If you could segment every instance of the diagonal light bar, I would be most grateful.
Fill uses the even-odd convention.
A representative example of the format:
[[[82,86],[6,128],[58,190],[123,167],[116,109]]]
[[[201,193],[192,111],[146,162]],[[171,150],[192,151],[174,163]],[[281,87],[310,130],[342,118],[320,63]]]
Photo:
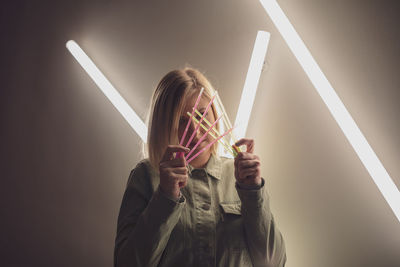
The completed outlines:
[[[345,107],[342,102],[325,76],[299,36],[278,4],[275,0],[259,0],[275,25],[302,67],[310,80],[327,106],[332,115],[338,124],[372,178],[399,221],[400,223],[400,192],[382,164]]]
[[[145,143],[147,142],[147,127],[136,113],[128,104],[125,100],[96,66],[92,61],[80,47],[75,41],[71,40],[66,43],[66,46],[70,52],[89,75],[92,79],[120,113]]]
[[[263,31],[258,31],[251,58],[245,82],[242,92],[241,98],[236,117],[235,124],[237,127],[234,131],[235,138],[239,139],[245,137],[246,132],[253,105],[255,98],[260,76],[262,69],[270,38],[270,33]]]
[[[75,41],[69,40],[66,45],[68,49],[78,62],[85,70],[102,91],[136,132],[146,144],[148,128],[112,85]],[[235,123],[236,124],[239,120],[242,126],[236,136],[244,137],[247,127],[256,92],[259,79],[268,45],[270,34],[267,32],[259,31],[257,35],[245,83],[243,90],[248,93],[242,92],[242,97],[239,106]],[[228,155],[222,150],[220,150],[221,154]]]

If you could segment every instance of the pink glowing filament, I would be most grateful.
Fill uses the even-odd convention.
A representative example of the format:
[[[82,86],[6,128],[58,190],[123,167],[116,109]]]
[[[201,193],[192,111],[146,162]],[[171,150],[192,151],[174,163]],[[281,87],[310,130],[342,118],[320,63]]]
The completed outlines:
[[[223,134],[216,139],[214,140],[201,150],[193,156],[188,160],[187,159],[187,163],[189,163],[193,160],[203,152],[213,145],[216,142],[226,135],[232,131],[234,127],[232,127]]]
[[[186,144],[185,147],[189,147],[188,146],[191,142],[193,139],[199,128],[201,123],[206,115],[214,100],[216,96],[216,94],[214,94],[214,95],[208,104],[202,116],[199,121],[199,122],[192,134],[190,138]],[[193,111],[194,112],[195,108]],[[193,112],[192,115],[193,117]]]
[[[210,127],[203,135],[198,141],[192,149],[186,156],[186,161],[189,157],[195,150],[198,146],[207,136],[210,130],[213,129],[213,128],[218,122],[222,117],[224,115],[221,115]]]
[[[186,135],[188,131],[189,126],[191,122],[192,118],[199,103],[201,98],[201,96],[204,90],[204,88],[201,88],[200,92],[198,96],[192,111],[190,119],[187,124],[182,137],[181,138],[179,145],[182,145],[186,136]]]
[[[204,88],[202,87],[199,94],[197,98],[194,106],[193,109],[190,119],[188,121],[183,134],[179,143],[179,145],[182,145],[186,136],[186,135],[188,131],[189,126],[192,120],[192,118],[199,103],[201,98],[201,96],[204,90]],[[178,152],[176,155],[177,158],[183,157],[184,153],[182,152]]]

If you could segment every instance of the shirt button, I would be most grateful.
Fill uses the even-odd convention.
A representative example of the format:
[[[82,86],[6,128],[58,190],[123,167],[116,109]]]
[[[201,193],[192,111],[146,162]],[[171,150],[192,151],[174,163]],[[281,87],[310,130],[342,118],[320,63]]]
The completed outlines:
[[[202,209],[207,210],[211,209],[210,208],[210,205],[206,203],[205,202],[202,206]]]

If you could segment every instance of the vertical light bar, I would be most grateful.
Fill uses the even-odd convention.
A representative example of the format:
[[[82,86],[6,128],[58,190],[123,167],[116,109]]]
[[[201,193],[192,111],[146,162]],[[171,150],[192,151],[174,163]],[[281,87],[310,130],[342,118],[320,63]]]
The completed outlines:
[[[327,106],[329,110],[355,151],[389,205],[400,223],[400,192],[382,164],[345,107],[342,102],[325,76],[299,36],[278,4],[275,0],[259,0],[279,31],[312,83]]]
[[[241,98],[235,121],[236,128],[234,131],[234,136],[238,139],[245,137],[247,129],[250,116],[254,102],[259,81],[264,62],[265,57],[267,50],[270,37],[270,33],[263,31],[258,31],[251,58],[245,82],[242,92]]]
[[[75,41],[71,40],[66,43],[66,47],[101,90],[114,106],[121,114],[129,124],[136,132],[145,143],[147,142],[147,127],[145,124],[135,112],[113,86],[86,54]]]

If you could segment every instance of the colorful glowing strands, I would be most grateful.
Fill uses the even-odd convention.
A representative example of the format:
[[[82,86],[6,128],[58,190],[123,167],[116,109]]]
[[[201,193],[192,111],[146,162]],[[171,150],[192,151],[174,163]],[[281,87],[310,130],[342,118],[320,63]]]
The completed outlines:
[[[234,155],[234,154],[231,150],[230,146],[228,146],[225,142],[221,141],[224,139],[221,139],[217,141],[224,146],[228,152],[230,152],[233,157]],[[215,139],[217,139],[217,138],[213,133],[209,132],[208,133],[209,135]],[[201,123],[201,127],[205,130],[207,131],[208,129],[207,127],[202,124]],[[199,121],[194,117],[191,118],[197,123],[199,123]],[[187,115],[190,116],[191,116],[191,113],[187,112]],[[220,135],[218,131],[218,136]],[[207,122],[206,120],[203,121]],[[212,130],[216,131],[215,129]]]
[[[219,95],[217,91],[216,94],[217,101],[216,102],[218,105],[220,109],[223,114],[227,114],[221,100]],[[223,121],[227,129],[232,128],[232,125],[230,121],[228,116],[225,116],[223,119]]]
[[[219,107],[221,111],[224,115],[224,121],[223,119],[226,129],[232,128],[232,125],[226,112],[223,104],[218,93],[219,92],[216,92],[217,98],[216,96],[217,100],[216,102]],[[237,140],[234,135],[232,131],[230,134],[231,138],[231,139],[235,144],[237,141]],[[233,152],[234,156],[238,155],[236,153],[236,151]],[[240,153],[240,149],[238,146],[237,148]]]
[[[203,135],[198,141],[188,154],[187,154],[185,158],[188,159],[189,157],[195,150],[198,146],[207,136],[210,130],[214,128],[214,127],[222,117],[224,115],[221,115],[210,127]]]
[[[220,139],[222,138],[233,130],[233,127],[231,128],[222,135],[220,136],[215,140],[214,140],[205,147],[202,149],[197,153],[189,159],[188,158],[187,163],[189,163],[202,153],[210,147],[216,142]]]
[[[231,151],[230,146],[226,144],[226,142],[222,140],[220,143],[221,143],[226,147],[228,151]],[[206,122],[206,123],[210,128],[212,124],[205,118],[204,117],[204,122]],[[219,137],[220,133],[216,128],[215,128],[212,129]],[[196,115],[197,113],[200,117],[202,114],[197,110],[196,109]],[[224,113],[219,113],[222,114],[224,117],[225,113]],[[205,128],[204,125],[203,128]]]
[[[212,124],[205,118],[203,119],[206,124],[207,124],[210,128]],[[212,130],[218,135],[220,135],[220,134],[217,129],[213,128]],[[202,114],[196,109],[195,111],[197,115],[202,116]]]
[[[234,143],[234,145],[232,145],[232,147],[234,151],[234,157],[236,157],[240,151],[238,145],[237,147]]]
[[[185,147],[188,147],[191,142],[196,134],[198,129],[199,129],[200,125],[200,124],[203,120],[212,104],[216,96],[216,94],[214,94],[214,95],[207,106],[204,113],[203,114],[199,121],[200,122],[196,127],[187,143],[186,143]]]
[[[201,96],[204,90],[204,88],[201,88],[200,92],[198,96],[192,111],[190,119],[189,119],[185,129],[182,137],[180,141],[179,145],[182,145],[187,133],[189,126],[191,122],[191,118],[192,118],[194,114],[196,109],[197,109],[198,103],[200,102]]]
[[[202,87],[199,94],[197,98],[194,106],[192,111],[192,115],[188,121],[183,134],[179,143],[179,145],[182,145],[186,136],[189,126],[191,122],[191,120],[198,105],[200,101],[202,94],[204,90],[204,88]],[[182,152],[178,152],[177,154],[176,152],[176,157],[180,158],[181,157],[185,154]]]

